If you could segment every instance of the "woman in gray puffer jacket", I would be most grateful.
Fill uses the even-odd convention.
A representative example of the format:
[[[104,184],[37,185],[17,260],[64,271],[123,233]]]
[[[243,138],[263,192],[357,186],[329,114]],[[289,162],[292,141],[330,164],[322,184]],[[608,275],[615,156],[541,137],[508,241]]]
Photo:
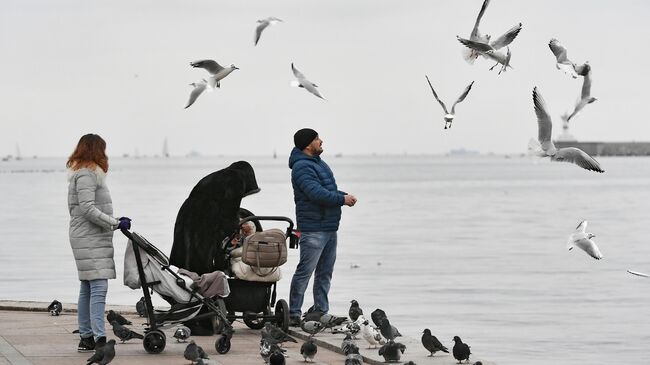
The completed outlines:
[[[78,304],[78,322],[81,339],[77,350],[81,352],[92,351],[106,343],[104,312],[109,279],[116,277],[113,255],[113,230],[118,229],[130,229],[130,219],[125,217],[117,219],[113,217],[112,201],[105,180],[108,169],[108,159],[105,153],[106,143],[98,134],[87,134],[82,136],[66,165],[69,170],[68,204],[70,216],[69,238],[76,262],[80,284]]]

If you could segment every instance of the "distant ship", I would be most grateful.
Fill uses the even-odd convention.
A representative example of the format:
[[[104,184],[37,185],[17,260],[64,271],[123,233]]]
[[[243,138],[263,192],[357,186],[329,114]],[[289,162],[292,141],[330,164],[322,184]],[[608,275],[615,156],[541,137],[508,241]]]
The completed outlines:
[[[168,147],[168,142],[167,138],[165,138],[163,143],[162,152],[162,156],[166,158],[170,157]]]
[[[16,144],[16,154],[15,159],[18,160],[22,160],[22,158],[19,146],[20,145]]]
[[[634,141],[630,142],[602,142],[598,141],[588,142],[580,142],[572,135],[569,132],[568,122],[564,121],[562,134],[554,141],[555,146],[559,148],[570,147],[575,147],[580,149],[592,156],[650,156],[650,142],[638,142]]]

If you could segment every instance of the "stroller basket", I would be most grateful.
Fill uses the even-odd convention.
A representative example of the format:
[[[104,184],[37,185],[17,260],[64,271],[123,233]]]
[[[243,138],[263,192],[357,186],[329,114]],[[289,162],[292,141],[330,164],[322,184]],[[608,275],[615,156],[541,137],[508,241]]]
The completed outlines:
[[[166,337],[161,329],[192,319],[217,317],[222,335],[215,343],[215,348],[218,353],[224,354],[228,352],[231,345],[230,341],[234,331],[227,318],[225,306],[222,298],[218,297],[212,298],[204,296],[198,292],[182,277],[171,269],[166,255],[142,236],[124,229],[120,231],[131,241],[137,269],[139,284],[143,291],[149,326],[145,331],[143,346],[148,353],[161,353],[165,347]],[[149,289],[156,291],[172,305],[169,311],[154,310]],[[129,248],[125,257],[125,285],[126,283],[127,260]],[[199,314],[202,308],[206,308],[206,313]],[[131,284],[127,285],[134,288]]]

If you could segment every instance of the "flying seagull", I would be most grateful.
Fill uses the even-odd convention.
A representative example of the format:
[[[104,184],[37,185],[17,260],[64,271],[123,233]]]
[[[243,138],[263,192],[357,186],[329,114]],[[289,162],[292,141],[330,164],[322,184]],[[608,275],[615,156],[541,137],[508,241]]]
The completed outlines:
[[[255,45],[257,45],[261,36],[262,32],[270,25],[273,25],[279,23],[277,22],[282,22],[282,20],[275,17],[269,17],[265,19],[261,19],[257,21],[258,25],[256,28],[255,39]]]
[[[576,227],[576,231],[569,236],[568,245],[568,250],[572,250],[576,246],[583,250],[592,257],[597,260],[603,259],[603,256],[598,248],[592,239],[595,235],[591,233],[586,233],[587,222],[588,221],[584,220]]]
[[[577,76],[575,68],[575,64],[568,59],[567,52],[566,48],[556,39],[554,38],[549,41],[549,47],[555,56],[556,58],[556,68],[562,70],[567,74],[572,76],[573,78],[577,78]]]
[[[188,84],[193,87],[193,88],[190,94],[189,99],[185,107],[185,109],[189,108],[196,100],[206,89],[208,82],[204,79],[203,78],[200,82],[196,82]]]
[[[209,72],[210,76],[208,79],[208,85],[212,88],[216,87],[219,88],[220,86],[220,80],[224,79],[227,75],[228,76],[232,71],[240,69],[233,64],[228,67],[223,67],[213,60],[200,60],[189,63],[191,66],[197,68],[203,68]]]
[[[455,106],[464,100],[471,89],[474,82],[473,80],[465,89],[461,95],[452,106],[451,112],[448,111],[445,104],[440,99],[436,93],[427,75],[425,75],[430,87],[433,94],[436,99],[442,107],[445,113],[444,119],[445,121],[445,125],[444,129],[451,128],[452,123],[455,116]]]
[[[534,107],[538,123],[538,140],[531,139],[529,143],[529,147],[538,157],[550,157],[552,161],[564,161],[573,163],[585,169],[598,172],[603,173],[604,171],[596,160],[580,149],[574,147],[556,148],[551,138],[552,132],[552,121],[546,109],[545,101],[539,93],[537,87],[533,88],[533,97]]]
[[[496,64],[489,69],[491,70],[498,65],[501,63],[502,67],[498,74],[504,71],[509,67],[512,68],[510,65],[511,52],[508,46],[518,35],[522,28],[522,22],[514,26],[501,36],[492,42],[478,40],[466,39],[456,36],[459,42],[469,48],[475,53],[483,56],[496,62]],[[504,47],[508,48],[505,54],[499,51],[499,50]]]
[[[291,66],[294,76],[298,79],[291,83],[294,86],[300,87],[305,89],[319,98],[324,99],[317,88],[318,86],[307,79],[300,71],[296,69],[292,62]]]
[[[584,74],[583,79],[583,84],[581,92],[581,95],[574,108],[574,110],[571,114],[562,118],[569,121],[588,104],[592,103],[597,100],[595,97],[591,96],[591,86],[592,82],[591,77],[591,68],[589,64],[585,63],[582,67],[585,69],[581,70]]]
[[[627,270],[627,272],[633,275],[639,276],[641,277],[650,278],[650,275],[643,273],[635,271],[629,270]]]
[[[476,42],[480,42],[485,43],[489,42],[490,36],[486,34],[482,36],[479,30],[479,25],[482,18],[486,10],[490,0],[484,0],[484,1],[477,17],[474,27],[471,32],[469,40]],[[469,63],[473,63],[476,58],[481,54],[475,50],[471,48],[466,48],[464,55],[465,60]]]

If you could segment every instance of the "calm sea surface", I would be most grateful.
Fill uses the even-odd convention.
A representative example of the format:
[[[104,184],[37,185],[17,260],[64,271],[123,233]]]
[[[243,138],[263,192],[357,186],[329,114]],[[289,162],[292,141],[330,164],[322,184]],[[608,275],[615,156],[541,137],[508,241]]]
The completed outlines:
[[[335,173],[340,189],[356,195],[360,202],[353,208],[345,207],[339,235],[338,257],[331,292],[331,312],[345,314],[351,299],[357,299],[367,314],[381,306],[404,335],[418,338],[425,326],[450,346],[455,334],[471,345],[473,354],[503,364],[650,364],[650,280],[629,275],[626,269],[650,272],[650,244],[644,232],[650,224],[650,158],[599,158],[607,173],[596,174],[568,164],[515,157],[325,157]],[[0,163],[0,299],[76,302],[78,279],[68,239],[67,184],[64,159],[32,159]],[[166,252],[170,251],[176,213],[196,182],[202,177],[239,159],[232,157],[112,159],[108,180],[116,214],[133,218],[133,228]],[[278,158],[246,158],[255,169],[261,193],[245,198],[242,205],[259,215],[283,215],[294,218],[290,173],[285,155]],[[582,251],[566,251],[567,237],[581,220],[586,218],[605,259],[596,262]],[[118,280],[111,280],[108,299],[110,304],[134,304],[142,295],[121,285],[122,263],[126,238],[116,233],[115,240]],[[290,279],[297,262],[297,251],[292,249],[279,286],[279,298],[287,298]],[[308,293],[305,306],[312,304]]]

